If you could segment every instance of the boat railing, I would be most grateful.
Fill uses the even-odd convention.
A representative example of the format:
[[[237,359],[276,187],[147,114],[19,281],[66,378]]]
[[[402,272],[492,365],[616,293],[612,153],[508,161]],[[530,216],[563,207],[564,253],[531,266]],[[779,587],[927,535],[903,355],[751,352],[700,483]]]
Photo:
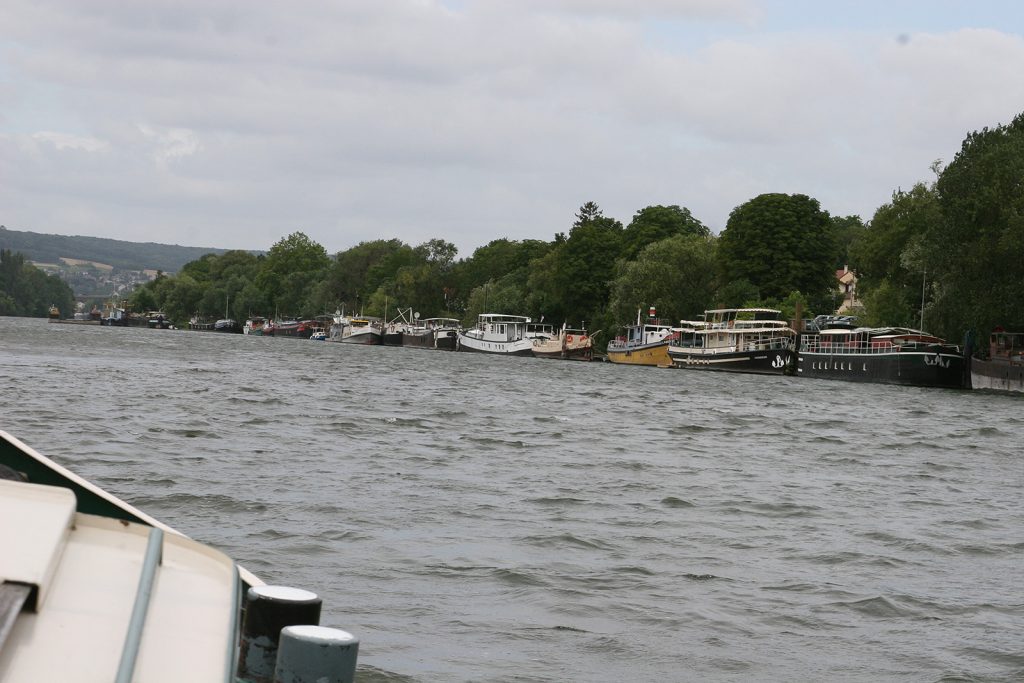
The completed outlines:
[[[865,355],[884,354],[905,351],[914,351],[931,350],[938,346],[947,351],[959,352],[959,347],[954,345],[938,344],[913,341],[900,342],[900,340],[863,338],[849,339],[838,339],[824,335],[805,335],[801,338],[800,349],[801,353],[820,353]]]
[[[743,345],[743,349],[748,350],[778,350],[791,349],[793,346],[794,338],[792,334],[774,335],[744,341]]]

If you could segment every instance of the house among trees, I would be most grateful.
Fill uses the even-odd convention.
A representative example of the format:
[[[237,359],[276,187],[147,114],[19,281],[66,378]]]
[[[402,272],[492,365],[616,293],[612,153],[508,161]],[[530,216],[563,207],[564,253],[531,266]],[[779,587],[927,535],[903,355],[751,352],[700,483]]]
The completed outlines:
[[[848,265],[844,265],[843,269],[836,270],[835,275],[838,282],[838,289],[841,302],[836,312],[838,314],[842,314],[846,313],[859,304],[856,295],[856,289],[857,277],[855,272],[849,269]]]

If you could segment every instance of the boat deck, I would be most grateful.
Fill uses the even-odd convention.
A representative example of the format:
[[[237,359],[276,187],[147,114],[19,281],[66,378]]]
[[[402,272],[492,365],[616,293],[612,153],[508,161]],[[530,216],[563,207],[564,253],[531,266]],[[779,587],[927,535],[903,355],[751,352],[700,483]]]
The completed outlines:
[[[241,585],[235,563],[223,554],[180,535],[149,525],[76,512],[76,494],[65,488],[0,480],[0,590],[0,624],[0,679],[7,683],[78,680],[177,682],[184,681],[231,681],[234,661]]]

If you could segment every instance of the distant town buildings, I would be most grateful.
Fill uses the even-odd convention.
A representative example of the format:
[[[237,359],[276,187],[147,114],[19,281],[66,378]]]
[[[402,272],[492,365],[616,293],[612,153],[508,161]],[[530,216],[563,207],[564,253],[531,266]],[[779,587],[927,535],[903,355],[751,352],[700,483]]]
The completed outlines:
[[[107,264],[68,258],[62,258],[59,263],[49,263],[33,262],[33,264],[48,274],[56,275],[69,284],[77,300],[85,300],[115,296],[125,297],[140,284],[154,280],[160,272],[156,270],[121,270]]]

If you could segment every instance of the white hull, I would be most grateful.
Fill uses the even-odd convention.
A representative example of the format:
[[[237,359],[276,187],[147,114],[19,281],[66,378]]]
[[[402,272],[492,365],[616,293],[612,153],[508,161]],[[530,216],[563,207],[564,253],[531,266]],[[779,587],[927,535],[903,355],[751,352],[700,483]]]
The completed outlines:
[[[373,345],[381,343],[381,332],[371,329],[356,329],[350,331],[346,330],[347,334],[343,334],[341,341],[343,343]]]
[[[510,355],[533,355],[533,341],[529,339],[521,339],[513,341],[493,341],[475,338],[463,333],[458,336],[458,350],[463,351]]]

